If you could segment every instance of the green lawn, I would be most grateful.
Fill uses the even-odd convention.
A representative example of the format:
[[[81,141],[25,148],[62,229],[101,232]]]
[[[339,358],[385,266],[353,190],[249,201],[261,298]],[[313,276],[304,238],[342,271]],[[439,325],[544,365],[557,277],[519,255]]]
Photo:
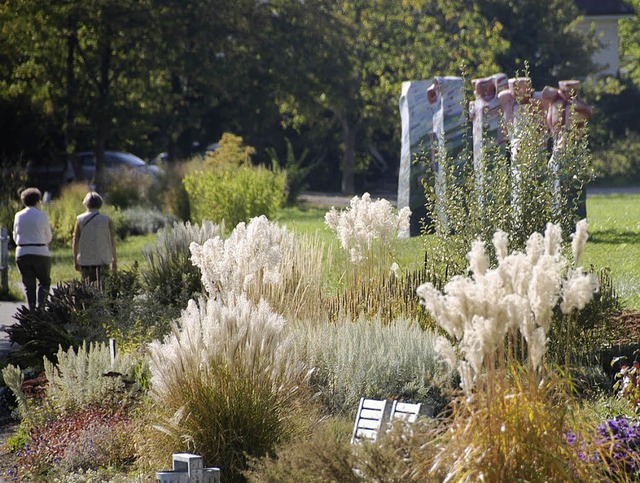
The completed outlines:
[[[584,267],[592,265],[598,268],[609,267],[618,292],[628,309],[640,309],[640,195],[608,195],[589,197],[587,201],[587,215],[590,236],[585,253],[583,263]]]
[[[590,237],[582,263],[586,267],[592,265],[597,268],[609,267],[618,292],[627,308],[640,310],[640,195],[601,195],[588,197],[587,204]],[[338,244],[335,235],[325,227],[323,219],[328,207],[310,205],[288,208],[283,211],[278,221],[295,232],[311,234],[317,234],[318,238],[326,244]],[[132,237],[118,243],[119,266],[124,269],[136,262],[143,263],[142,249],[145,245],[154,243],[154,234],[141,237]],[[54,283],[74,279],[77,275],[73,268],[70,248],[58,248],[53,251],[53,261],[52,276]],[[401,267],[419,266],[423,259],[423,246],[421,238],[413,238],[400,242],[398,257]],[[20,293],[19,275],[10,253],[10,278],[13,293]]]

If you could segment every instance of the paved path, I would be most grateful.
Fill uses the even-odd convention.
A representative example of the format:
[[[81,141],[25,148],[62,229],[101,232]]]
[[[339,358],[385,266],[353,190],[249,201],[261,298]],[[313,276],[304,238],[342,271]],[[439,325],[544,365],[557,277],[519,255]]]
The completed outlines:
[[[16,321],[13,317],[19,307],[25,303],[23,302],[8,302],[2,301],[0,304],[0,359],[8,352],[11,344],[10,344],[7,333],[5,332],[4,327],[12,325]]]

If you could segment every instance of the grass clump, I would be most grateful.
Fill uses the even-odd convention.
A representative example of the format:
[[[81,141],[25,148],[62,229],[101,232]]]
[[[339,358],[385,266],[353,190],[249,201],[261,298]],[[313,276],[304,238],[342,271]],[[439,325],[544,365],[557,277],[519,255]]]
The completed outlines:
[[[193,301],[183,313],[173,333],[162,341],[151,344],[151,396],[154,402],[154,427],[158,430],[149,442],[149,453],[159,464],[167,455],[177,451],[187,451],[202,455],[206,465],[222,467],[229,481],[240,481],[248,456],[259,457],[271,452],[278,444],[288,440],[296,432],[296,418],[304,408],[300,401],[307,370],[293,360],[290,340],[284,329],[284,319],[273,312],[265,302],[255,305],[243,295],[231,295],[224,300],[209,298],[199,306]]]
[[[388,323],[379,317],[367,318],[361,316],[355,320],[345,317],[335,322],[320,323],[316,320],[297,324],[294,331],[298,358],[315,368],[310,381],[313,391],[319,394],[322,402],[331,413],[348,414],[356,409],[360,397],[400,399],[426,403],[436,413],[446,404],[443,392],[449,382],[437,357],[435,348],[436,334],[431,331],[424,331],[413,321],[401,318]]]

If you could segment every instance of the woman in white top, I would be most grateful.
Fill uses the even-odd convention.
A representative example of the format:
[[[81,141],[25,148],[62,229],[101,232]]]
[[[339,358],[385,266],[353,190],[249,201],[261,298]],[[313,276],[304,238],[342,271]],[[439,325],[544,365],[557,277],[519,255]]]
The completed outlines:
[[[36,188],[27,188],[21,194],[21,199],[26,208],[15,214],[13,232],[13,238],[17,246],[16,251],[16,262],[22,278],[29,309],[44,308],[48,297],[51,283],[50,273],[51,269],[51,258],[48,246],[53,237],[49,219],[47,214],[38,208],[43,194]]]
[[[109,266],[115,272],[117,268],[117,261],[114,229],[110,217],[99,212],[104,200],[97,192],[91,191],[85,196],[83,203],[88,211],[78,216],[74,230],[73,243],[73,252],[75,269],[81,272],[83,279],[87,279],[91,282],[102,282],[104,278],[109,272]]]

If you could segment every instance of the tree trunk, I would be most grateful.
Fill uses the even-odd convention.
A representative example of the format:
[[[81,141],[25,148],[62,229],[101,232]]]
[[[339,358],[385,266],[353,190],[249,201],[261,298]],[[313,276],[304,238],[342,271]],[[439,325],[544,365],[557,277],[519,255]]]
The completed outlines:
[[[343,134],[344,151],[343,156],[342,183],[341,187],[342,193],[350,195],[355,193],[354,177],[355,165],[356,130],[345,116],[341,121]]]
[[[75,145],[75,132],[74,128],[75,112],[75,99],[77,87],[74,67],[75,61],[77,42],[77,23],[74,15],[71,15],[68,20],[68,25],[69,33],[67,39],[67,54],[66,77],[66,109],[64,133],[65,149],[67,155],[71,154]],[[76,179],[82,179],[82,172],[79,160],[73,159],[73,168]]]
[[[100,60],[100,76],[97,87],[98,92],[97,98],[94,149],[96,161],[96,167],[95,176],[93,183],[97,192],[103,193],[105,186],[104,172],[106,143],[109,129],[110,83],[111,55],[111,37],[112,33],[109,25],[106,25],[99,41],[101,55]]]

